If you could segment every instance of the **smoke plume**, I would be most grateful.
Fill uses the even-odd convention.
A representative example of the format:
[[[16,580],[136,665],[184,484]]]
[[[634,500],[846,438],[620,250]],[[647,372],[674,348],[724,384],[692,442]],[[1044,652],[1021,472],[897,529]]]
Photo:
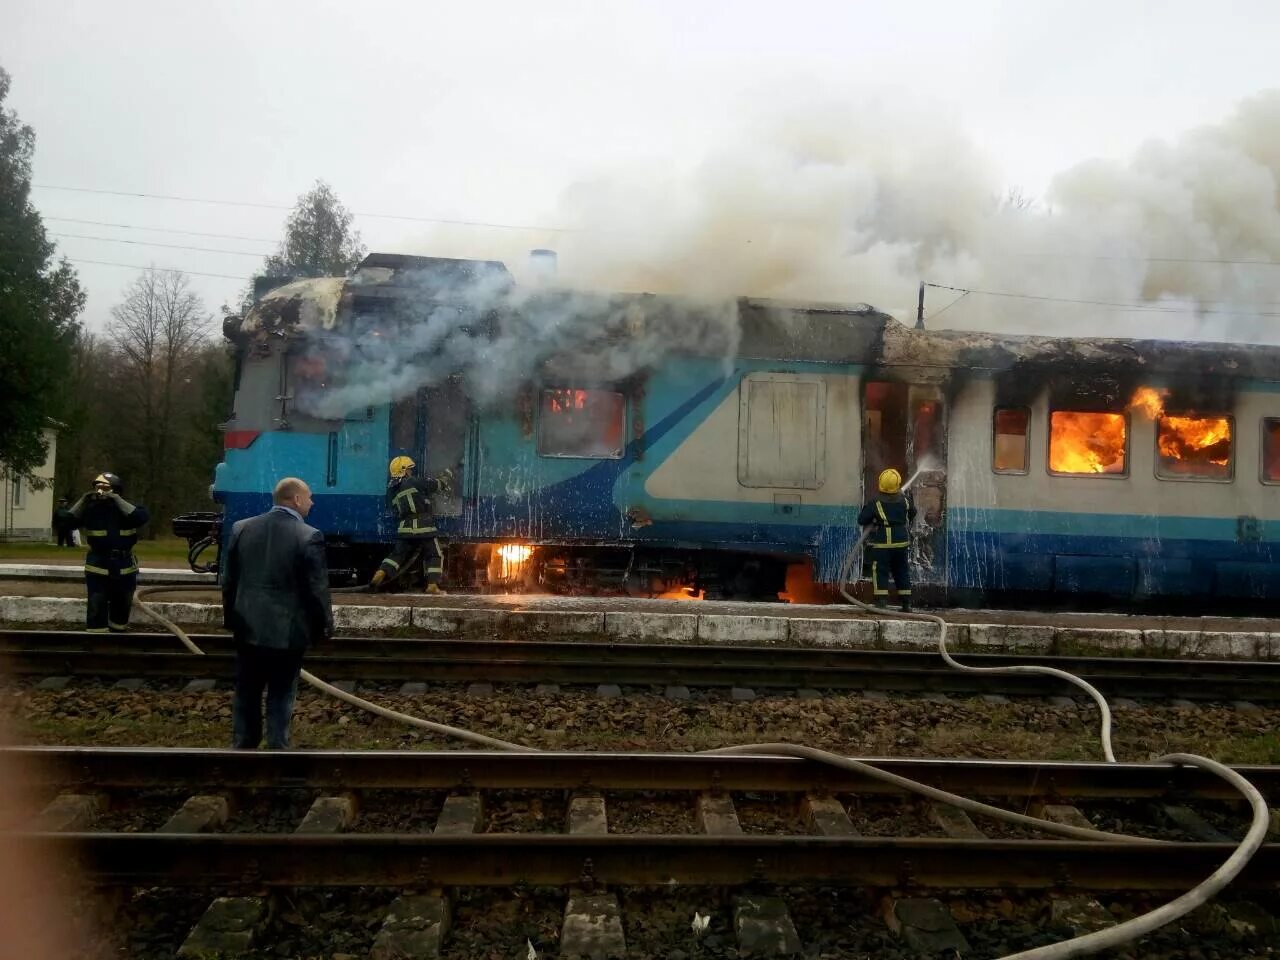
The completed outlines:
[[[577,386],[614,384],[658,362],[674,350],[729,360],[734,354],[740,333],[734,301],[710,298],[662,298],[596,294],[581,291],[513,286],[504,278],[491,276],[440,286],[426,270],[416,279],[411,272],[399,282],[420,286],[421,296],[397,297],[390,312],[361,313],[358,309],[338,330],[316,331],[295,361],[296,408],[312,416],[332,420],[363,406],[391,402],[460,373],[466,378],[469,399],[483,409],[508,402],[534,372],[563,377]]]
[[[1031,201],[1005,189],[998,165],[955,126],[921,110],[830,103],[752,119],[740,139],[714,150],[684,174],[652,169],[602,172],[566,190],[557,218],[568,227],[555,243],[564,269],[557,291],[489,279],[456,286],[400,302],[393,315],[358,316],[345,330],[324,332],[301,369],[341,368],[341,380],[298,390],[298,408],[324,418],[402,397],[461,371],[480,404],[502,403],[545,362],[571,357],[580,382],[622,380],[678,350],[731,358],[739,338],[734,298],[744,295],[788,300],[870,304],[905,321],[914,318],[917,284],[922,280],[955,288],[928,291],[927,326],[1038,334],[1270,342],[1280,339],[1280,90],[1244,100],[1226,120],[1167,141],[1147,142],[1126,162],[1089,159],[1056,176],[1045,198]],[[524,266],[523,246],[458,246],[455,237],[440,233],[403,252],[506,260],[518,276]],[[683,303],[597,293],[610,290],[680,295]]]
[[[1046,196],[1032,203],[1004,188],[998,165],[952,125],[924,113],[845,105],[796,110],[771,119],[754,118],[742,139],[710,153],[689,175],[664,177],[658,170],[609,173],[581,182],[565,194],[562,215],[572,229],[559,242],[566,271],[578,284],[600,288],[866,302],[906,320],[914,317],[917,283],[922,280],[976,291],[938,317],[936,325],[1010,332],[1275,342],[1280,304],[1280,90],[1245,100],[1225,122],[1143,145],[1128,162],[1088,160],[1056,176]],[[932,289],[927,312],[936,313],[961,294]]]

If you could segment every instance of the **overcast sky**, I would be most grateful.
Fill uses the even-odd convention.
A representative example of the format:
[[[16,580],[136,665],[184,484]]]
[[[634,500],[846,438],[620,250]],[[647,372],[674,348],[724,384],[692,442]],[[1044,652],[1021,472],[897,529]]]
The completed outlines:
[[[686,169],[737,131],[759,102],[801,106],[810,99],[871,97],[891,107],[898,101],[960,128],[997,163],[1003,183],[1039,195],[1057,172],[1092,156],[1124,158],[1147,138],[1166,138],[1225,117],[1241,98],[1279,84],[1276,0],[1142,3],[1122,0],[938,0],[934,2],[726,2],[210,3],[7,0],[0,37],[0,64],[14,76],[9,106],[37,131],[36,184],[287,206],[318,177],[327,180],[355,212],[523,225],[556,225],[571,186],[621,168]],[[279,239],[285,210],[144,199],[40,188],[32,192],[51,232],[243,251],[254,256],[57,237],[89,291],[88,323],[99,327],[135,271],[83,261],[162,266],[224,276],[192,277],[211,312],[233,297]],[[554,233],[358,217],[358,225],[369,248],[508,257],[527,247],[557,245]],[[129,229],[140,227],[234,235],[232,239]]]

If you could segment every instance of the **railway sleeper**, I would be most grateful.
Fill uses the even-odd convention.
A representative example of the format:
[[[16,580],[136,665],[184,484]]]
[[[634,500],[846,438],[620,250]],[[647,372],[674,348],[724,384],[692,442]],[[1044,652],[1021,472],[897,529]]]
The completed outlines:
[[[200,960],[243,955],[252,949],[274,914],[275,898],[270,896],[215,897],[178,950],[178,957]],[[352,797],[322,797],[315,800],[294,833],[342,833],[355,820],[356,808]],[[229,808],[224,797],[191,797],[160,832],[204,832],[200,829],[191,830],[169,829],[175,821],[182,821],[179,826],[198,826],[197,818],[226,821]]]

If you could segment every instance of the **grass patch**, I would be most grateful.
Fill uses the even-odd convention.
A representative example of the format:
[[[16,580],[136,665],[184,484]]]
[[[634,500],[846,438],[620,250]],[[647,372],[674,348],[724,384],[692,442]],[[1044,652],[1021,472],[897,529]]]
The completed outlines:
[[[56,561],[73,565],[81,564],[86,553],[86,548],[61,548],[49,543],[37,542],[0,542],[0,561],[19,562]],[[136,557],[144,565],[186,566],[188,547],[185,539],[168,536],[138,542],[135,548]]]

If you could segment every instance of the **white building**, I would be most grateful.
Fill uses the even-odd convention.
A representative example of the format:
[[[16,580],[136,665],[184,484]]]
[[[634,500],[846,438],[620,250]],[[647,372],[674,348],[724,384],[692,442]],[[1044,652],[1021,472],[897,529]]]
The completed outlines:
[[[50,540],[52,536],[51,524],[55,498],[53,481],[57,434],[55,426],[51,425],[42,430],[48,445],[45,463],[33,473],[42,485],[37,489],[27,477],[13,475],[4,464],[0,462],[0,540]]]

